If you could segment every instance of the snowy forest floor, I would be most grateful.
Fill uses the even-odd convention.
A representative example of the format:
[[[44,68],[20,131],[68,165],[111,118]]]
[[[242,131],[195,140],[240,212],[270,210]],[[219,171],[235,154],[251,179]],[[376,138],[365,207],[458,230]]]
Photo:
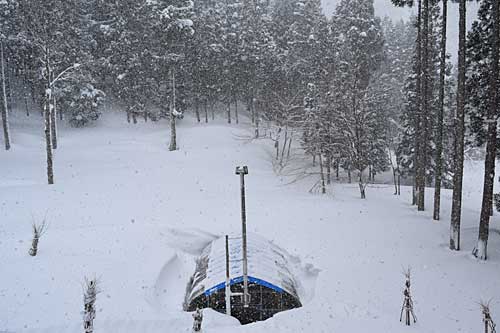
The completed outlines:
[[[194,258],[213,238],[240,231],[239,179],[234,173],[235,165],[249,165],[247,181],[247,214],[249,231],[263,235],[295,256],[300,275],[302,308],[280,313],[267,321],[241,326],[236,320],[211,311],[205,311],[204,332],[378,332],[479,332],[483,325],[478,301],[492,299],[492,316],[500,322],[500,217],[497,212],[492,220],[488,263],[479,263],[470,254],[477,238],[483,163],[468,161],[466,169],[462,236],[463,250],[457,253],[448,251],[450,191],[444,191],[441,223],[431,220],[432,190],[427,193],[427,212],[419,213],[410,204],[410,188],[404,187],[401,197],[394,196],[392,185],[372,185],[367,190],[367,200],[360,200],[357,184],[334,183],[332,192],[325,196],[307,193],[316,179],[310,177],[289,185],[289,180],[274,173],[270,157],[273,153],[272,142],[243,140],[252,132],[248,125],[226,125],[222,121],[198,125],[188,118],[182,121],[178,130],[179,151],[168,152],[168,126],[167,122],[132,125],[125,122],[125,115],[106,114],[96,127],[82,129],[61,128],[59,147],[55,155],[55,186],[46,186],[44,144],[41,123],[12,120],[13,150],[0,152],[0,332],[82,332],[82,287],[85,276],[98,277],[102,291],[97,298],[96,333],[167,332],[191,332],[192,315],[181,310],[187,279],[194,270]],[[408,329],[399,322],[404,280],[403,267],[412,266],[412,288],[418,322]],[[45,217],[49,226],[40,243],[38,257],[30,257],[31,225]]]

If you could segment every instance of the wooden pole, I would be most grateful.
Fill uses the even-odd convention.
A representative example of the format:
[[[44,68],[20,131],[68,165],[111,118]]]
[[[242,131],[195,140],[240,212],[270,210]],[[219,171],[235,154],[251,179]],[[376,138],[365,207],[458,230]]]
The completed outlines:
[[[226,258],[226,277],[225,292],[226,310],[226,314],[230,316],[231,316],[231,298],[230,277],[230,265],[229,244],[229,239],[228,235],[225,236]]]

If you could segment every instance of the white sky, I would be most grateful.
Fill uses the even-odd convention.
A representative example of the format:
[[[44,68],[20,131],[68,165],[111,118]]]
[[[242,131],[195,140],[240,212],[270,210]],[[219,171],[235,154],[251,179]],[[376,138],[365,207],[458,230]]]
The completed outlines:
[[[448,40],[447,44],[448,52],[451,54],[453,59],[457,59],[458,18],[458,4],[448,1]],[[401,18],[405,19],[409,18],[413,10],[408,8],[398,8],[392,5],[391,0],[374,0],[375,4],[376,14],[381,17],[388,16],[395,20]],[[469,27],[474,19],[475,19],[479,4],[475,2],[468,2],[467,8],[468,12],[467,15],[468,15],[467,19]],[[322,0],[325,13],[329,16],[334,11],[336,4],[341,0]]]

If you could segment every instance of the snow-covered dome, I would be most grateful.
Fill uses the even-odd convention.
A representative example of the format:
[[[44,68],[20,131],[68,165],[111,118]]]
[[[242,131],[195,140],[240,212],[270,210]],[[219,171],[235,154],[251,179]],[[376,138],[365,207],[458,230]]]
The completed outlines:
[[[269,317],[275,313],[286,309],[301,306],[297,292],[297,282],[289,268],[290,255],[284,250],[265,238],[256,234],[248,233],[247,239],[248,277],[250,294],[258,292],[263,293],[262,289],[255,286],[263,286],[266,294],[285,295],[288,301],[281,302],[279,307],[273,306],[274,311]],[[216,296],[225,292],[226,270],[226,260],[225,237],[221,237],[209,244],[202,252],[197,262],[196,270],[188,287],[186,298],[186,309],[192,310],[201,304],[205,307],[212,307],[216,309],[220,302],[212,306],[210,300],[211,298],[224,299]],[[229,236],[230,269],[230,284],[236,288],[243,282],[242,248],[242,238]],[[266,305],[262,304],[255,305],[260,309],[266,309]],[[259,294],[261,301],[263,296]]]

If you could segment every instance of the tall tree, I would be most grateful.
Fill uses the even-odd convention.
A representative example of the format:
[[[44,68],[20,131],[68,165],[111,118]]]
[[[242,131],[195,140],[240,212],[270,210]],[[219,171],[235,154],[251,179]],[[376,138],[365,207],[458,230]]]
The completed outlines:
[[[444,121],[445,95],[446,55],[447,12],[447,0],[442,0],[441,31],[440,59],[439,82],[439,106],[437,118],[436,135],[435,179],[434,207],[433,214],[433,220],[440,220],[441,187],[442,183],[443,163],[443,143]]]
[[[1,85],[0,96],[1,106],[0,104],[1,111],[3,132],[4,144],[6,150],[11,149],[11,142],[9,126],[9,111],[6,87],[7,83],[6,77],[5,44],[9,36],[13,31],[13,19],[15,7],[13,1],[0,3],[0,75]]]
[[[181,104],[176,100],[180,85],[183,66],[186,58],[185,53],[187,43],[194,33],[192,17],[193,13],[193,2],[186,0],[173,0],[169,1],[159,1],[155,8],[155,13],[159,23],[154,29],[158,35],[160,42],[157,52],[157,56],[161,59],[164,68],[168,68],[169,78],[165,84],[170,87],[169,91],[170,105],[169,115],[170,121],[170,141],[169,150],[173,151],[178,149],[177,144],[176,121],[182,114],[176,105]]]
[[[423,203],[420,203],[421,199],[425,199],[425,193],[420,193],[421,188],[425,190],[425,165],[422,165],[422,161],[426,161],[422,157],[422,144],[425,143],[425,138],[423,138],[422,123],[423,125],[423,87],[422,83],[423,77],[422,73],[423,67],[423,47],[422,10],[422,0],[391,0],[394,5],[401,7],[413,7],[417,2],[417,18],[415,23],[417,28],[415,64],[414,66],[415,74],[415,104],[414,102],[415,110],[413,119],[414,125],[414,130],[413,134],[414,142],[413,167],[414,187],[412,199],[412,204],[417,204],[419,210],[424,208]]]
[[[472,120],[471,129],[476,138],[478,144],[486,143],[485,167],[482,204],[480,217],[478,242],[472,253],[481,260],[486,260],[489,231],[489,221],[492,208],[493,187],[495,174],[495,161],[497,154],[497,128],[499,113],[499,55],[500,45],[499,41],[500,19],[499,6],[498,1],[485,0],[482,4],[478,14],[479,20],[475,22],[469,35],[467,50],[469,54],[467,83],[469,95],[468,110]]]
[[[1,85],[1,97],[2,103],[1,107],[2,109],[1,113],[2,117],[2,122],[4,138],[5,150],[9,150],[11,146],[10,143],[9,120],[8,117],[9,113],[8,106],[6,90],[5,67],[4,45],[3,40],[0,35],[0,63]]]
[[[421,173],[419,177],[420,181],[417,190],[417,205],[419,211],[423,211],[425,207],[426,168],[428,160],[427,156],[428,152],[426,148],[425,139],[429,134],[429,117],[431,116],[429,110],[429,90],[430,74],[429,65],[430,31],[429,27],[430,21],[430,11],[429,0],[423,0],[422,17],[422,58],[421,91],[421,98],[422,102],[421,107],[421,118],[420,122],[421,126],[420,131],[417,135],[420,137],[420,154],[416,155],[418,156],[420,168],[417,170]]]
[[[361,197],[365,197],[365,189],[367,178],[364,173],[366,169],[373,161],[375,156],[369,153],[379,151],[385,155],[385,149],[377,150],[370,148],[370,142],[378,142],[377,138],[370,135],[377,132],[372,130],[378,124],[375,110],[370,109],[373,99],[370,95],[373,91],[370,86],[376,72],[380,68],[383,58],[383,49],[384,41],[380,21],[374,14],[373,1],[349,0],[342,0],[338,6],[332,19],[336,34],[342,42],[339,46],[339,64],[336,76],[340,83],[335,85],[341,95],[335,108],[338,113],[336,117],[340,127],[339,132],[343,134],[349,162],[357,171]]]
[[[460,230],[461,218],[462,196],[463,173],[464,159],[465,118],[465,103],[466,89],[465,85],[466,75],[466,0],[459,0],[459,31],[458,70],[457,103],[455,134],[456,141],[455,142],[455,157],[453,183],[453,187],[450,234],[450,250],[460,250]]]
[[[403,138],[404,122],[400,121],[406,113],[406,100],[404,92],[408,78],[412,73],[412,60],[413,60],[416,29],[413,21],[401,21],[394,23],[388,19],[384,19],[383,24],[386,43],[386,57],[381,70],[381,85],[387,86],[387,98],[383,109],[386,111],[385,128],[387,139],[387,147],[390,163],[392,168],[395,187],[395,194],[399,193],[398,180],[401,176],[405,176],[411,174],[411,170],[402,166],[402,160],[411,161],[409,149],[406,153],[406,157],[402,155],[400,150],[403,146],[401,140]]]
[[[19,13],[18,17],[21,28],[17,38],[22,41],[33,49],[33,55],[36,60],[36,66],[40,69],[41,77],[39,88],[41,92],[44,118],[47,165],[47,176],[48,184],[54,184],[53,159],[53,142],[52,137],[55,133],[54,128],[54,104],[53,95],[55,84],[65,78],[66,74],[78,67],[73,65],[68,66],[63,60],[66,54],[65,44],[65,35],[63,31],[69,30],[72,23],[71,17],[72,9],[78,5],[74,0],[69,1],[55,0],[36,2],[21,0],[19,4]]]

